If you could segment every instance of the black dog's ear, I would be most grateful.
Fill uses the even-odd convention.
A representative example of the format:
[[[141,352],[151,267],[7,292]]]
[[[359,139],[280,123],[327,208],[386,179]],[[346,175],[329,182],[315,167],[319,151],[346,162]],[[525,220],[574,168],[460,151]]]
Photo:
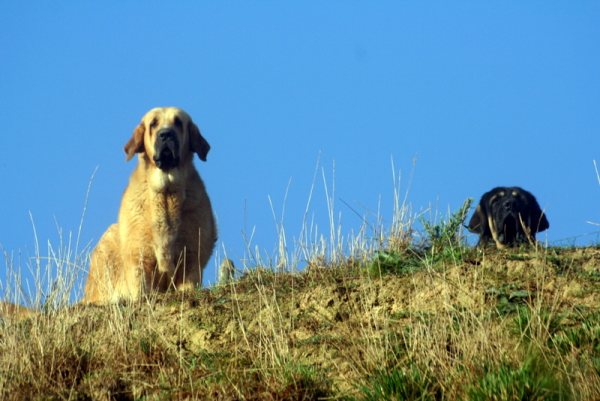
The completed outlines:
[[[528,223],[532,232],[532,234],[543,231],[549,228],[549,223],[545,214],[541,209],[534,195],[527,191],[520,188],[516,188],[524,195],[526,199],[529,218]]]
[[[199,128],[191,120],[188,126],[188,130],[190,138],[190,147],[193,152],[197,153],[199,157],[202,161],[206,161],[207,155],[210,149],[210,146],[206,140],[201,134]]]
[[[531,229],[535,232],[541,232],[549,228],[549,222],[545,214],[541,209],[539,205],[532,195],[533,201],[530,205],[531,221]]]
[[[481,204],[479,204],[476,209],[467,227],[468,230],[474,233],[481,234],[485,232],[488,223],[485,214],[482,209]]]
[[[127,161],[131,160],[135,153],[140,153],[144,152],[144,137],[145,127],[142,121],[136,128],[133,133],[132,136],[125,146],[124,150],[127,156]]]
[[[540,215],[540,218],[538,219],[537,232],[541,232],[549,228],[549,222],[546,217],[545,213],[542,211]]]
[[[491,200],[504,189],[501,187],[497,187],[483,194],[467,228],[472,232],[485,236],[489,235],[491,229],[489,226],[488,216],[490,216],[491,204]]]

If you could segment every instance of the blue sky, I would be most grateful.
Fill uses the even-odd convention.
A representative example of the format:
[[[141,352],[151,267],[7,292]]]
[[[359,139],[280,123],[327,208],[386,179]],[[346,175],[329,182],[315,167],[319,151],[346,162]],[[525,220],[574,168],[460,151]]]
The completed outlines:
[[[125,163],[123,146],[143,114],[154,106],[176,106],[188,111],[212,146],[207,163],[196,162],[211,197],[220,229],[219,247],[235,260],[244,259],[248,236],[253,232],[251,248],[258,247],[267,255],[275,251],[277,229],[268,197],[279,220],[281,213],[290,245],[299,233],[314,178],[317,171],[309,215],[324,233],[329,229],[322,170],[331,189],[335,181],[335,213],[345,234],[362,224],[356,212],[374,223],[379,209],[385,224],[390,223],[393,191],[392,161],[402,176],[400,191],[406,193],[413,212],[441,216],[497,185],[519,185],[533,192],[547,213],[552,227],[538,238],[555,245],[598,243],[598,228],[587,221],[600,222],[600,190],[592,160],[600,160],[600,2],[378,2],[340,1],[114,2],[112,6],[89,2],[5,2],[0,13],[0,115],[2,119],[0,249],[22,265],[35,253],[34,233],[29,215],[33,216],[42,254],[47,254],[46,240],[56,245],[71,232],[76,237],[90,179],[95,170],[79,242],[94,244],[109,225],[116,221],[120,198],[135,162]],[[206,270],[205,284],[214,281],[214,262]],[[0,264],[0,280],[6,266]]]

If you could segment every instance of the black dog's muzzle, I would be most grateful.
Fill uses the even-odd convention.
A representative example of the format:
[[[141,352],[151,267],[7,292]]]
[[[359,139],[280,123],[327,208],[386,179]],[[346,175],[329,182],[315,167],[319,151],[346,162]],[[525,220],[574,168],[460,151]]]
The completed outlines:
[[[498,239],[502,244],[508,245],[512,245],[528,241],[527,240],[527,234],[524,230],[522,219],[523,215],[520,210],[517,204],[514,200],[505,200],[499,207],[495,216]]]
[[[179,155],[179,141],[176,132],[170,128],[163,128],[156,133],[154,161],[157,167],[164,171],[166,171],[178,167],[180,162]]]

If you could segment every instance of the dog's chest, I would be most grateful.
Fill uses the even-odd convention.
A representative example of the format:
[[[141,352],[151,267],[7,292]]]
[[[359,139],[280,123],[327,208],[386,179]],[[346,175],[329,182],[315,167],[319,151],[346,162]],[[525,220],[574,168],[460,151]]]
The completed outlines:
[[[185,181],[185,177],[183,176],[183,172],[179,169],[175,169],[168,171],[163,171],[156,168],[151,172],[148,183],[150,190],[158,194],[163,193],[178,192]]]
[[[153,246],[158,266],[159,271],[166,272],[173,271],[174,267],[173,263],[179,256],[180,250],[176,249],[176,245],[180,234],[183,222],[182,212],[186,194],[182,191],[177,193],[154,193],[151,197],[151,203],[150,208],[151,212],[152,230]]]

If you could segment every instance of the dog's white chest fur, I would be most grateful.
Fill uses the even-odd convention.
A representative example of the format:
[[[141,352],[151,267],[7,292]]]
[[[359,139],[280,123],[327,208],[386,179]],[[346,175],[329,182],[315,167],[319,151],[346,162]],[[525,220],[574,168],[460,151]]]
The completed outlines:
[[[159,169],[154,169],[151,173],[149,179],[149,185],[151,190],[157,193],[172,192],[178,189],[183,182],[185,182],[185,178],[184,175],[180,169],[174,169],[166,172]]]

